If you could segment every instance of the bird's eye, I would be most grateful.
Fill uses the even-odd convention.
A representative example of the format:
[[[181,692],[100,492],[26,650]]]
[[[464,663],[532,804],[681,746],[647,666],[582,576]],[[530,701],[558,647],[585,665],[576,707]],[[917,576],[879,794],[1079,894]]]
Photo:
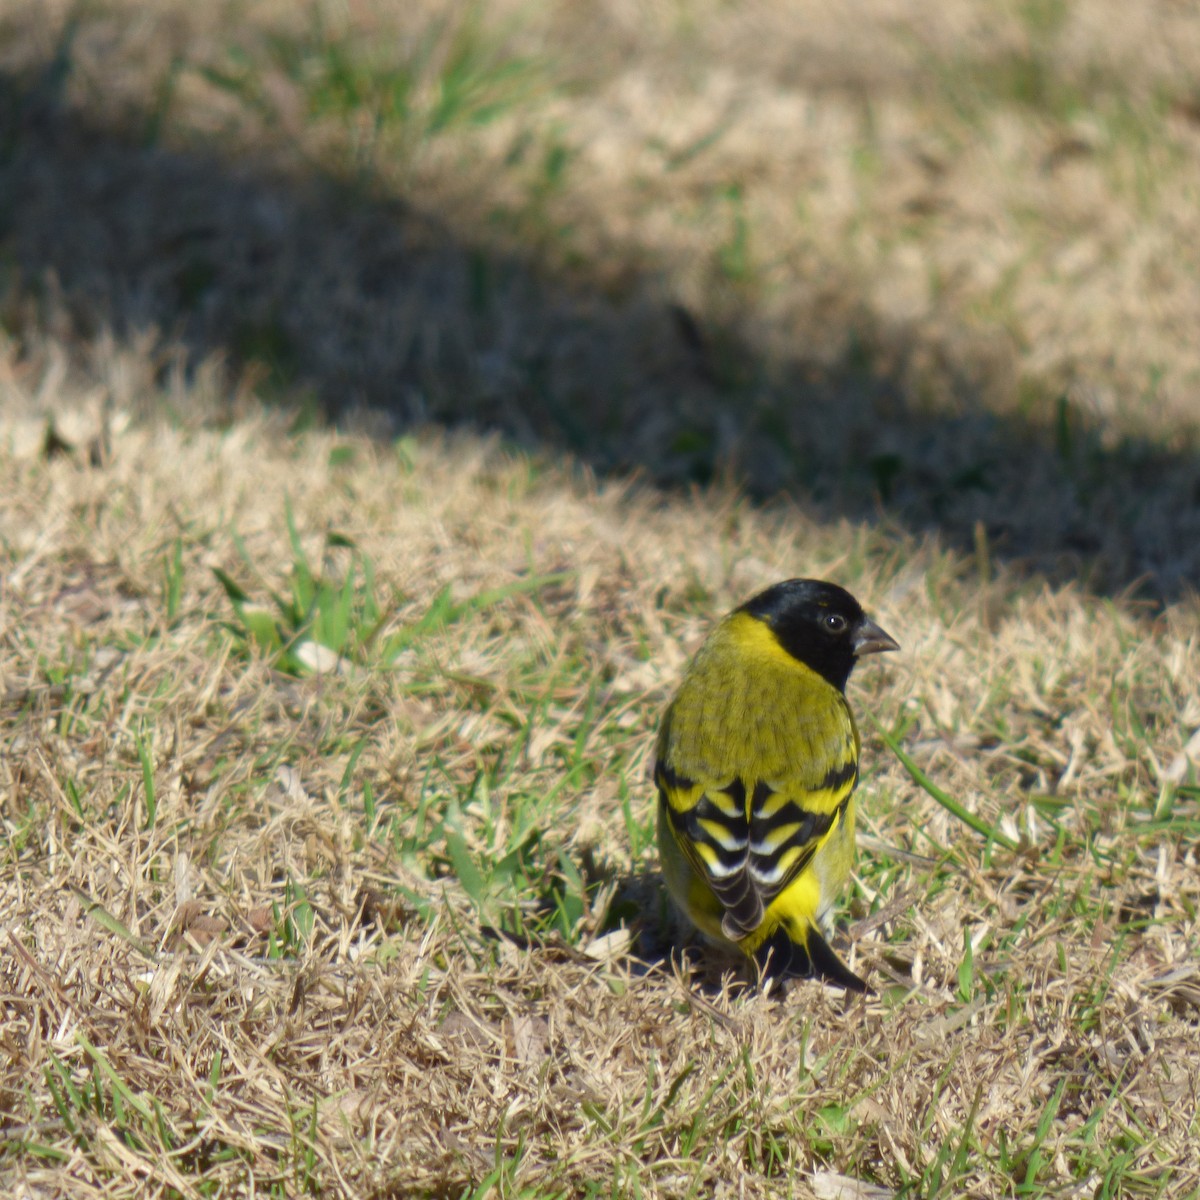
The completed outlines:
[[[824,630],[832,635],[839,635],[845,632],[847,625],[847,619],[838,613],[827,613],[823,619]]]

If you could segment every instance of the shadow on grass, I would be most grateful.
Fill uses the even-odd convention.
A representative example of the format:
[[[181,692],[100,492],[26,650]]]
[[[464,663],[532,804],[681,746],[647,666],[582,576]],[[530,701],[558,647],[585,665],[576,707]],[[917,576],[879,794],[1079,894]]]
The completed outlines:
[[[852,294],[838,300],[851,350],[832,366],[822,364],[816,331],[773,331],[788,353],[770,350],[753,326],[708,321],[684,308],[648,271],[629,263],[616,290],[612,262],[550,275],[531,254],[499,251],[442,223],[433,196],[381,201],[314,172],[282,178],[205,153],[167,152],[48,104],[41,84],[0,75],[0,263],[11,277],[0,319],[21,353],[31,356],[50,338],[70,349],[75,370],[95,372],[96,343],[110,330],[121,340],[152,329],[185,348],[184,371],[215,355],[257,379],[257,390],[309,419],[366,421],[382,437],[428,426],[490,430],[535,453],[572,456],[602,475],[634,472],[667,489],[730,479],[759,499],[785,493],[821,517],[890,522],[900,533],[938,533],[951,546],[1016,561],[1056,582],[1076,580],[1100,594],[1137,593],[1157,601],[1175,600],[1200,584],[1200,463],[1190,448],[1169,450],[1149,441],[1109,441],[1066,401],[1048,393],[1029,406],[1037,420],[990,412],[980,396],[1016,391],[1011,362],[968,345],[937,368],[935,400],[914,361],[931,350],[913,330],[886,328]],[[163,352],[163,376],[179,363]]]
[[[543,893],[539,904],[523,913],[522,925],[529,919],[526,933],[486,924],[479,929],[486,941],[507,943],[525,954],[622,967],[632,977],[673,977],[680,981],[684,996],[706,997],[755,991],[762,985],[754,965],[738,952],[710,944],[672,909],[659,868],[646,865],[620,871],[611,866],[598,864],[588,849],[574,865],[591,901],[607,894],[606,906],[592,915],[594,927],[579,945],[566,940],[558,927],[562,913],[561,892],[556,888]]]
[[[598,862],[590,847],[569,862],[574,884],[551,865],[535,891],[534,902],[501,918],[501,925],[481,924],[480,933],[490,942],[505,942],[523,951],[562,955],[575,961],[624,961],[635,976],[671,970],[678,959],[682,941],[667,900],[660,871],[646,864],[629,870],[608,862]]]

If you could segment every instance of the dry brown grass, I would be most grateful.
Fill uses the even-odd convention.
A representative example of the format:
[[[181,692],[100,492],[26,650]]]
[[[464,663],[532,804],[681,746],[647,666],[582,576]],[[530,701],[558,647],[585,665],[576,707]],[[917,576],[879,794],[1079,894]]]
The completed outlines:
[[[1197,964],[1200,673],[1196,154],[1200,21],[1186,4],[940,5],[935,18],[906,0],[805,10],[781,4],[442,5],[8,4],[0,18],[0,730],[0,1186],[10,1195],[1200,1196],[1200,971]],[[847,906],[855,962],[881,993],[863,1002],[805,982],[780,999],[757,996],[700,948],[681,975],[655,869],[647,760],[660,708],[713,618],[764,583],[798,573],[837,578],[899,637],[905,652],[852,682],[865,734],[863,854]],[[380,88],[444,11],[452,13],[402,120],[371,118]],[[456,52],[501,98],[487,120],[432,120]],[[1022,846],[1012,854],[966,830],[883,746],[876,721],[933,782]],[[337,47],[364,96],[336,100]]]
[[[930,1195],[939,1153],[948,1194],[1005,1195],[1026,1169],[1035,1194],[1094,1193],[1118,1161],[1116,1194],[1193,1192],[1197,1149],[1196,796],[1184,790],[1165,824],[1152,818],[1160,780],[1200,717],[1200,649],[1194,604],[1157,621],[1000,575],[986,592],[943,552],[849,526],[820,528],[794,509],[763,513],[721,497],[664,507],[649,494],[593,485],[470,440],[408,442],[404,458],[327,434],[280,442],[277,423],[250,420],[226,434],[133,427],[111,433],[99,467],[81,449],[46,460],[36,419],[6,426],[4,712],[4,1161],[10,1192],[194,1195],[255,1186],[266,1191],[458,1195],[491,1181],[502,1194],[833,1194],[830,1172]],[[817,984],[800,985],[782,1002],[682,981],[658,958],[663,942],[647,831],[652,801],[644,764],[659,709],[709,617],[755,586],[799,567],[848,581],[905,640],[904,658],[854,681],[856,704],[888,726],[910,725],[906,741],[924,767],[973,809],[1029,839],[1023,854],[986,853],[870,737],[858,913],[888,911],[857,934],[858,961],[884,990],[879,1000],[848,1004]],[[428,634],[388,670],[362,667],[303,679],[281,675],[220,626],[233,616],[211,566],[245,577],[247,557],[280,590],[293,564],[283,517],[287,500],[310,556],[332,526],[372,558],[391,627],[410,621],[442,580],[463,596],[534,573],[568,571],[568,580]],[[501,881],[481,912],[450,871],[456,830],[483,872],[530,821],[542,829],[537,855],[566,857],[589,875],[587,903],[571,929],[522,949],[479,932],[540,901]],[[601,936],[612,891],[638,905],[634,943]],[[185,549],[177,615],[168,621],[161,585],[177,537]],[[543,803],[581,736],[589,769]],[[422,840],[417,796],[448,825]],[[155,801],[150,819],[140,746],[150,755]],[[599,687],[595,719],[583,712],[588,687]],[[964,929],[975,949],[964,977]]]

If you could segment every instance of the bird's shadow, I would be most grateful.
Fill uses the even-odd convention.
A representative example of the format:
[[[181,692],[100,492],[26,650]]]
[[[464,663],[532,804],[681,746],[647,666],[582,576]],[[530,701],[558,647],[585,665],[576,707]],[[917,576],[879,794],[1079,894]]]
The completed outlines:
[[[632,976],[669,975],[679,979],[683,986],[706,998],[752,994],[764,990],[782,999],[793,987],[819,975],[782,979],[765,977],[758,966],[735,949],[716,945],[697,932],[669,900],[661,870],[647,863],[622,872],[597,870],[586,853],[579,864],[586,877],[602,881],[611,887],[611,898],[598,928],[599,935],[624,928],[630,934],[627,950],[618,958]],[[839,922],[830,943],[839,955],[846,956],[863,935],[892,920],[911,905],[913,894],[910,890],[898,896],[882,910],[860,920]],[[866,957],[885,977],[878,983],[905,983],[904,963],[877,948]]]
[[[661,872],[656,866],[638,864],[625,868],[599,859],[589,847],[570,861],[583,883],[590,911],[579,927],[566,936],[560,926],[560,894],[556,888],[544,889],[535,904],[524,910],[521,930],[486,923],[479,928],[486,941],[505,943],[531,955],[606,963],[633,978],[676,977],[707,995],[752,986],[755,978],[741,958],[705,944],[678,915],[668,898]]]
[[[780,1000],[802,979],[772,980],[763,976],[758,966],[736,950],[711,943],[682,918],[668,897],[661,870],[645,862],[623,870],[599,860],[589,848],[572,861],[596,907],[591,912],[585,936],[570,944],[554,926],[558,912],[555,902],[543,896],[533,910],[525,931],[517,932],[492,925],[481,926],[480,932],[488,941],[502,941],[529,955],[602,962],[632,978],[676,980],[686,994],[708,1000],[752,995],[764,991]],[[843,930],[834,939],[841,949],[849,949],[849,939]]]

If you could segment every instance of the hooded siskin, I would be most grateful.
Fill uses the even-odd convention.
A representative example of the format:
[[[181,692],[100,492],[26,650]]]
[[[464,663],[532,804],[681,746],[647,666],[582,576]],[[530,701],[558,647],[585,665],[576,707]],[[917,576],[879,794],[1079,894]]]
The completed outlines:
[[[734,944],[756,961],[767,976],[817,974],[847,988],[863,991],[868,986],[842,963],[826,941],[834,905],[850,872],[854,854],[854,790],[858,777],[860,738],[843,690],[858,657],[899,648],[897,643],[867,616],[847,591],[824,581],[793,579],[771,586],[729,614],[717,625],[691,662],[662,722],[656,748],[659,843],[664,878],[674,902],[700,931],[716,941]]]

